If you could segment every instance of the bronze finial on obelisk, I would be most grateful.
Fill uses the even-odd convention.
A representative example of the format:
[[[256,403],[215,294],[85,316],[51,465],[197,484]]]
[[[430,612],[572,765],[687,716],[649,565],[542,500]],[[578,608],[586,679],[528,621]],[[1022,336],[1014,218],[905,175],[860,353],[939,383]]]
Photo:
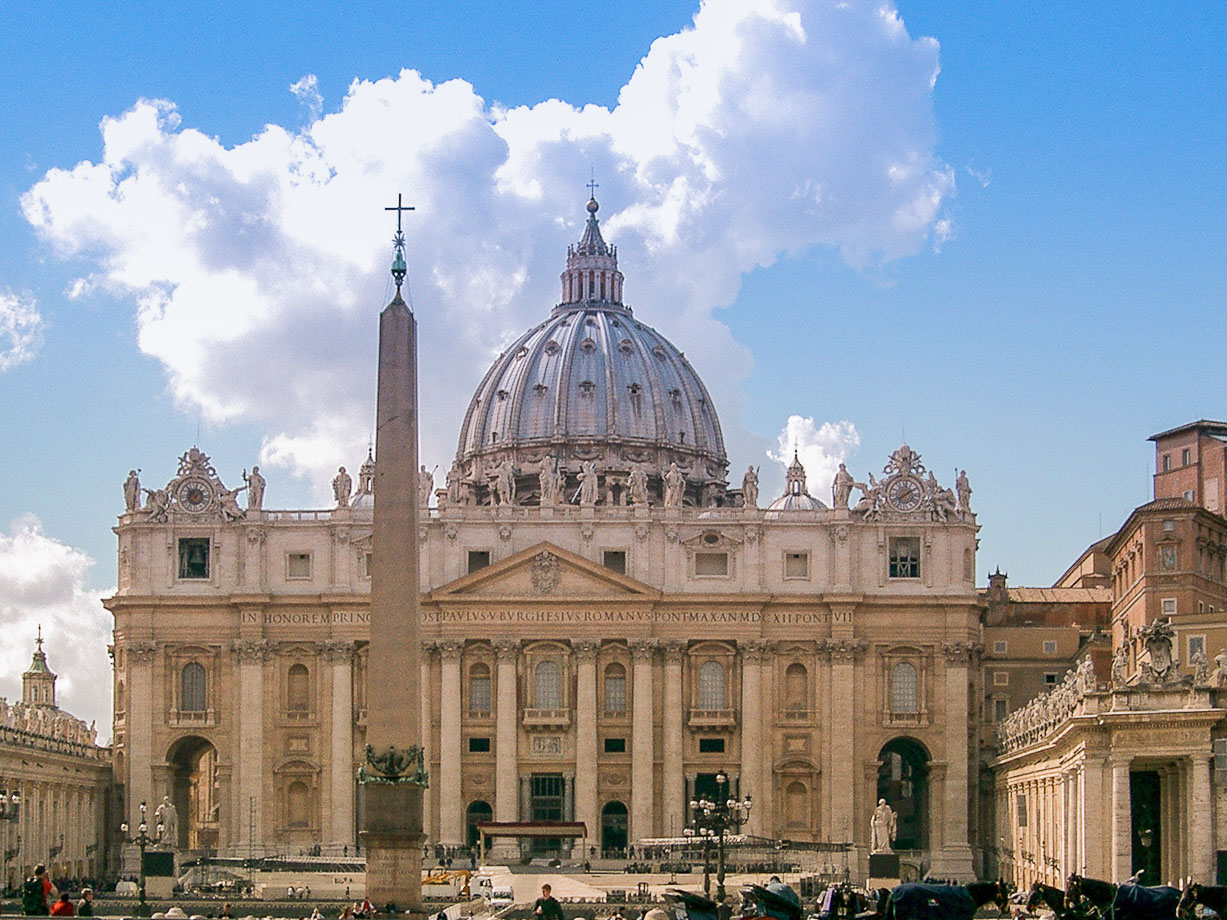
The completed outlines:
[[[420,728],[420,597],[417,485],[418,431],[416,322],[401,293],[406,270],[401,215],[408,209],[397,196],[397,227],[392,271],[397,293],[379,317],[376,451],[367,702],[368,720],[366,754],[358,775],[364,791],[364,819],[361,835],[367,858],[366,895],[379,910],[392,903],[400,910],[420,910],[423,791],[427,783]]]

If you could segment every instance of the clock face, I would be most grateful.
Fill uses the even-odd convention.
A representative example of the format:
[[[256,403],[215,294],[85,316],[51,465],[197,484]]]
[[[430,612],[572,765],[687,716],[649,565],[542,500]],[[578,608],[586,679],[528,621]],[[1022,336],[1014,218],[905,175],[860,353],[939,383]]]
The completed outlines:
[[[188,512],[197,513],[201,512],[209,507],[213,500],[213,493],[211,485],[208,481],[196,478],[189,478],[180,483],[177,490],[177,497],[179,506]]]
[[[920,481],[911,476],[901,476],[893,482],[889,488],[887,497],[891,505],[896,509],[903,512],[910,512],[915,510],[920,504],[922,496],[922,487]]]

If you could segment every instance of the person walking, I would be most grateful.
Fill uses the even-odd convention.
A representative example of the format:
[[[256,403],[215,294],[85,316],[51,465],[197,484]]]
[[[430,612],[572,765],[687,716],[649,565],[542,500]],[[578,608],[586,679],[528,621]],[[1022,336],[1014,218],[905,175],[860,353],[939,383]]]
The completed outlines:
[[[534,902],[534,916],[539,920],[565,920],[561,905],[552,895],[552,886],[546,882],[541,888],[542,896]]]

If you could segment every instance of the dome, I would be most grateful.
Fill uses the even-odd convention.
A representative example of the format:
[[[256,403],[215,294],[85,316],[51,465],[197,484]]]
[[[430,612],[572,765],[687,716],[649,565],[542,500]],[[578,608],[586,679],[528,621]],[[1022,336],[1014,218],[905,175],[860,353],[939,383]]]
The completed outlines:
[[[794,458],[787,471],[785,492],[768,506],[767,512],[813,511],[828,510],[826,505],[809,494],[807,490],[805,469],[799,460],[798,454],[794,450]]]
[[[726,483],[727,459],[717,414],[704,384],[681,352],[659,332],[635,318],[631,309],[622,303],[622,275],[617,266],[617,251],[602,240],[596,214],[599,204],[588,201],[588,221],[581,242],[568,248],[566,269],[562,276],[562,299],[546,321],[525,332],[495,361],[473,396],[461,430],[454,470],[480,504],[487,498],[487,470],[510,458],[516,470],[518,504],[531,504],[538,471],[548,461],[564,474],[577,473],[583,461],[594,460],[601,474],[618,486],[618,476],[640,466],[648,476],[651,494],[659,498],[661,475],[674,461],[687,477],[687,504],[722,504]]]

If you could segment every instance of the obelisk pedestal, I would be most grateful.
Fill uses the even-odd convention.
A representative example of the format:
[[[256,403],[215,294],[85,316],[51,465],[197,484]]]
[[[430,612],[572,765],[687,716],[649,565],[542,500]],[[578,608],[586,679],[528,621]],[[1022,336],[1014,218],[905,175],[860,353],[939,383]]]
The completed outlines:
[[[420,658],[421,636],[417,489],[418,433],[416,323],[400,293],[405,270],[398,201],[397,255],[392,268],[398,292],[380,316],[371,599],[367,702],[368,718],[366,760],[359,775],[364,795],[362,838],[367,864],[366,895],[379,910],[392,903],[400,910],[421,911],[421,872],[423,792],[426,781],[420,731]]]

